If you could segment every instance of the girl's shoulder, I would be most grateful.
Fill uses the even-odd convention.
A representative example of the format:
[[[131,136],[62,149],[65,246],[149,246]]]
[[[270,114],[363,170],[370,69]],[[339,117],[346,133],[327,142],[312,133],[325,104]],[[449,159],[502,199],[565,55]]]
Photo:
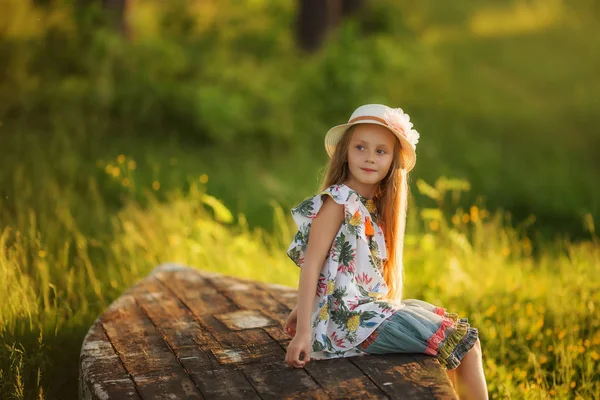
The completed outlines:
[[[335,201],[340,204],[346,204],[356,192],[350,188],[346,185],[342,183],[343,184],[335,184],[328,187],[321,191],[321,192],[316,195],[323,198],[323,195],[329,195]]]
[[[292,215],[302,218],[302,217],[311,219],[315,217],[319,210],[322,206],[327,196],[331,197],[336,203],[344,206],[345,214],[350,216],[354,215],[361,206],[360,195],[345,184],[334,184],[305,199],[295,207],[292,208]]]

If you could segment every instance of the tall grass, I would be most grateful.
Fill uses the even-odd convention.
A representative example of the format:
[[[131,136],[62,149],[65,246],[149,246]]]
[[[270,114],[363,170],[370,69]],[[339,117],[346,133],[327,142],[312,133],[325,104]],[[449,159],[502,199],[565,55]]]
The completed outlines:
[[[85,202],[69,186],[59,186],[50,168],[41,178],[47,182],[44,207],[38,209],[23,207],[9,223],[3,222],[0,239],[0,398],[71,398],[76,396],[78,354],[84,334],[103,309],[129,286],[146,275],[158,263],[173,261],[204,269],[297,287],[299,271],[284,255],[295,228],[284,210],[273,203],[274,231],[249,227],[243,215],[234,216],[219,200],[206,193],[206,175],[190,180],[187,190],[171,190],[158,199],[159,181],[140,186],[127,176],[140,168],[134,159],[122,155],[106,161],[99,160],[94,167],[123,188],[123,206],[110,213],[104,197],[98,191],[99,179],[96,175],[83,177],[86,183]],[[440,178],[434,183],[416,182],[421,193],[431,199],[431,206],[412,204],[406,243],[407,297],[420,298],[460,313],[480,329],[486,371],[492,398],[592,398],[600,395],[597,366],[600,350],[600,323],[595,308],[600,299],[600,248],[593,224],[587,223],[592,239],[580,242],[535,243],[526,235],[527,226],[513,227],[508,212],[489,212],[483,204],[475,204],[467,209],[456,208],[448,218],[446,212],[469,186],[465,181]],[[73,215],[88,212],[91,226],[80,227]],[[15,172],[14,184],[21,188],[28,184]],[[106,230],[94,230],[94,220]],[[135,197],[143,197],[143,205]]]

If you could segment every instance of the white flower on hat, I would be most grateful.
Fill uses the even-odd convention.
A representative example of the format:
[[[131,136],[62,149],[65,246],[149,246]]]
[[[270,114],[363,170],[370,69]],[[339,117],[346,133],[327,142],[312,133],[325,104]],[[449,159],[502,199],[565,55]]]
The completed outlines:
[[[412,129],[413,125],[410,121],[410,117],[407,113],[406,115],[401,108],[392,109],[394,108],[389,108],[383,113],[383,118],[388,126],[402,134],[413,147],[416,147],[416,145],[420,136],[416,130]]]

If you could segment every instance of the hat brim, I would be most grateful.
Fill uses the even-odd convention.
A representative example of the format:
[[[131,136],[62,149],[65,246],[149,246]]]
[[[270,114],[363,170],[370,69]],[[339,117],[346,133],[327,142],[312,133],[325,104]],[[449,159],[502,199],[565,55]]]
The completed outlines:
[[[366,123],[380,125],[385,127],[392,131],[396,137],[401,141],[401,151],[404,162],[404,166],[407,171],[409,171],[413,169],[416,163],[416,151],[412,144],[401,134],[387,125],[375,120],[363,120],[355,122],[343,124],[335,126],[329,130],[325,136],[324,142],[326,151],[329,157],[332,157],[335,151],[337,145],[343,136],[347,129],[354,125]]]

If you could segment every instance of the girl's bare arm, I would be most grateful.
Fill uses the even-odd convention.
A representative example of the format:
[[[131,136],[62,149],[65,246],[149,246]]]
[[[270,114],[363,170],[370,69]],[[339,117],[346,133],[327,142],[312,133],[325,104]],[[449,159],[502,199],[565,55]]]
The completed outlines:
[[[331,197],[326,196],[317,216],[313,219],[310,230],[304,263],[300,275],[298,291],[297,312],[297,334],[310,333],[312,328],[310,320],[319,276],[325,258],[331,247],[333,241],[344,219],[344,209],[343,205],[336,203]]]

